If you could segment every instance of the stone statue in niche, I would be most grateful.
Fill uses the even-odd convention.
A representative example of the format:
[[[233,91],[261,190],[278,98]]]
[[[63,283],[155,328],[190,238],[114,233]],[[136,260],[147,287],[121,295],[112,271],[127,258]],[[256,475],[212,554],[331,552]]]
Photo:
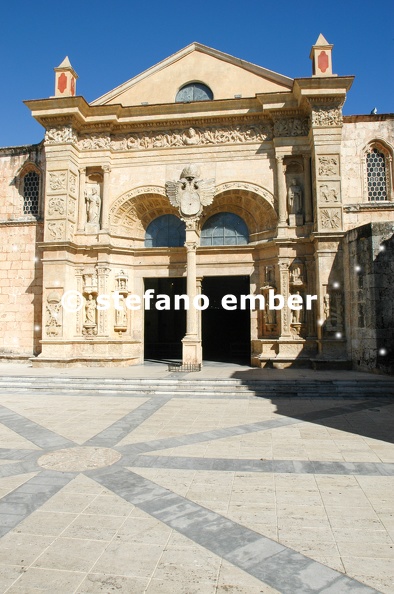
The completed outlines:
[[[94,299],[92,294],[89,294],[87,301],[86,299],[85,310],[85,324],[96,324],[96,300]]]
[[[289,214],[302,214],[303,203],[302,202],[302,188],[298,185],[297,180],[293,178],[289,186],[287,195],[288,205],[288,210]]]
[[[327,293],[326,293],[323,298],[323,311],[325,320],[327,320],[329,318],[330,314],[330,295]]]
[[[87,230],[92,230],[99,227],[100,219],[101,203],[101,199],[98,185],[93,185],[85,191],[86,210],[87,220]]]
[[[269,308],[268,295],[266,296],[265,313],[265,324],[268,325],[272,325],[276,324],[276,311],[272,309]]]
[[[292,311],[292,324],[299,324],[301,323],[301,319],[302,309],[295,309],[293,310]],[[300,295],[300,291],[296,291],[295,295],[299,296]]]

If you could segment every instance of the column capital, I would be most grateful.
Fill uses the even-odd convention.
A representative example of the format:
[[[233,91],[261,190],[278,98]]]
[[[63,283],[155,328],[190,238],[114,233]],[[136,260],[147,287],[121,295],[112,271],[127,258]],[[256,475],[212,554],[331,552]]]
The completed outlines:
[[[78,169],[79,173],[80,174],[86,174],[86,167],[81,167]]]
[[[107,164],[105,165],[103,165],[102,168],[104,172],[104,173],[109,174],[111,171],[111,166]]]

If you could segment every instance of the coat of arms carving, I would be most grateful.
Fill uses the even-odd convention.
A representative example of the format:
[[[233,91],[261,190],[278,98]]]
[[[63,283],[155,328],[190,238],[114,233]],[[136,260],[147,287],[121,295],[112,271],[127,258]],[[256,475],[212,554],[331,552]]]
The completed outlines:
[[[215,190],[215,182],[214,178],[206,179],[201,179],[198,165],[187,165],[182,172],[179,180],[166,182],[165,186],[167,196],[174,207],[178,208],[182,219],[186,220],[195,219],[201,215],[203,207],[212,203]]]

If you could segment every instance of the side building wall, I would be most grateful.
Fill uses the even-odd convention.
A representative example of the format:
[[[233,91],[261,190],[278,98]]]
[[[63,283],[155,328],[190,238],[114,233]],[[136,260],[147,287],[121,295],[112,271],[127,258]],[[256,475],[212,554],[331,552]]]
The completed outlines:
[[[394,302],[393,297],[394,275],[394,222],[376,223],[367,224],[349,231],[344,238],[345,259],[347,270],[345,277],[347,282],[346,292],[347,316],[348,353],[355,367],[362,370],[384,373],[394,373]]]
[[[42,181],[44,177],[40,176],[39,208],[37,216],[26,214],[23,192],[23,174],[31,168],[38,172],[42,171],[43,157],[40,145],[0,149],[0,360],[26,359],[40,353],[42,306],[42,267],[40,254],[37,245],[43,238],[43,225],[40,214],[42,209],[41,201],[43,192]]]

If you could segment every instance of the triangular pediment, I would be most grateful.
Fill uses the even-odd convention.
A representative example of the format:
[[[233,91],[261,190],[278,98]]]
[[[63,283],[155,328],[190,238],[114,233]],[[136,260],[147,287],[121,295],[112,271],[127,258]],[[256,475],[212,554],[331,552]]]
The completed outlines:
[[[214,99],[232,99],[236,96],[247,97],[253,97],[258,93],[265,93],[287,91],[292,88],[293,79],[264,68],[242,60],[198,43],[192,44],[133,78],[94,101],[92,105],[120,104],[126,107],[136,105],[173,103],[179,89],[188,83],[195,82],[206,84],[212,91]]]

